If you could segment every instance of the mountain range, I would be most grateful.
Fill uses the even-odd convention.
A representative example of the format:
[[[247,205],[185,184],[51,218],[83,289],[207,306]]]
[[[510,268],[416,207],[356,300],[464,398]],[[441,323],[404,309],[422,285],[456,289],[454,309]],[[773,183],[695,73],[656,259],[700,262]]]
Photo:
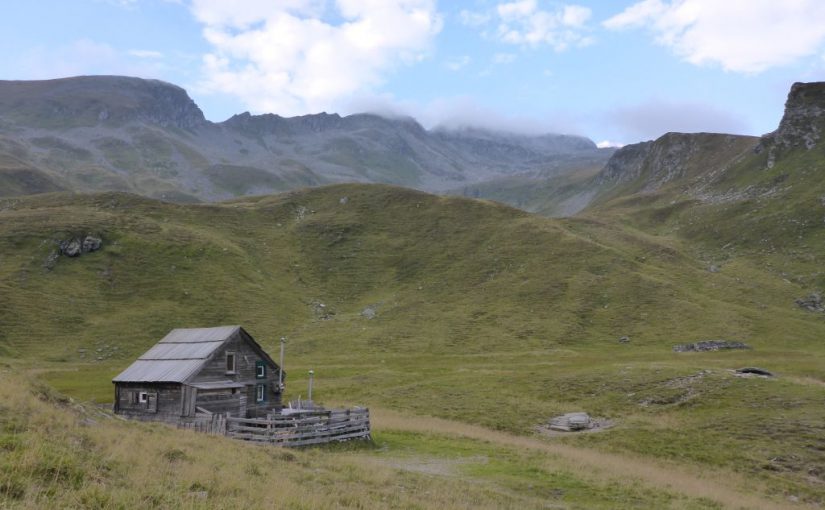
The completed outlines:
[[[92,191],[110,190],[125,191],[174,201],[217,200],[252,194],[263,194],[339,182],[391,183],[438,193],[512,176],[550,177],[592,168],[600,168],[612,153],[612,149],[599,149],[591,140],[578,136],[549,134],[534,136],[472,128],[426,130],[411,117],[388,118],[372,114],[340,115],[324,113],[287,118],[272,114],[254,115],[245,112],[218,123],[210,122],[183,89],[165,82],[114,76],[88,76],[40,81],[0,81],[0,160],[3,195],[61,190]]]

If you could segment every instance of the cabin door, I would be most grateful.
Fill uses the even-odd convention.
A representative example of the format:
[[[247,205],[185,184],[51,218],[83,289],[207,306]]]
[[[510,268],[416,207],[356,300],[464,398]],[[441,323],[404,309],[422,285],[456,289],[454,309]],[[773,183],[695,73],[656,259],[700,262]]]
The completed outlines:
[[[151,413],[157,413],[158,405],[158,392],[151,392],[147,394],[147,411]]]

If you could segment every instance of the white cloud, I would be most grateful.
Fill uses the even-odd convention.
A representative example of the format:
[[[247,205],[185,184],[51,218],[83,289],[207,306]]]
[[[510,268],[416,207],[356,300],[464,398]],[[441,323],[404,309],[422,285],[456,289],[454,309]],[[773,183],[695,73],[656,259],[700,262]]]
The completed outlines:
[[[590,8],[577,5],[560,5],[551,10],[542,10],[536,0],[520,0],[512,2],[497,4],[496,13],[498,17],[497,36],[503,42],[516,45],[535,47],[546,45],[558,52],[564,51],[571,47],[587,46],[593,42],[592,38],[586,34],[586,24],[591,16]]]
[[[607,140],[602,140],[604,141],[597,142],[596,145],[599,148],[620,148],[624,147],[625,144],[618,142]]]
[[[204,91],[227,93],[238,97],[253,110],[290,115],[337,108],[344,100],[378,87],[387,72],[399,65],[414,63],[424,58],[442,24],[433,0],[337,0],[333,2],[322,0],[242,0],[231,2],[220,0],[193,0],[191,9],[197,20],[204,25],[203,35],[215,50],[204,56],[205,81],[201,84]]]
[[[602,23],[608,29],[648,28],[654,34],[656,42],[667,47],[692,64],[699,65],[711,63],[721,65],[724,70],[756,74],[772,67],[788,64],[800,58],[818,53],[825,43],[825,3],[820,0],[674,0],[670,2],[659,0],[646,0],[636,3]]]
[[[470,56],[465,55],[459,57],[453,58],[446,61],[445,65],[449,70],[454,71],[458,71],[470,64],[472,60]]]
[[[425,102],[401,100],[388,94],[356,97],[342,109],[346,112],[369,112],[392,118],[401,117],[413,117],[426,128],[430,129],[438,127],[448,129],[477,128],[525,134],[538,134],[555,133],[580,134],[581,130],[578,124],[578,119],[563,111],[539,112],[528,115],[522,115],[502,112],[469,96],[459,96],[441,97]]]

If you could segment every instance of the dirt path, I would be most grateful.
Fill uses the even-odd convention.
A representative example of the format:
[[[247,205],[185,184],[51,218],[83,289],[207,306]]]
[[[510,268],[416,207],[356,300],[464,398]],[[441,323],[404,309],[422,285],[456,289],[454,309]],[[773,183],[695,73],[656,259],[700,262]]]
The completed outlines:
[[[514,435],[454,421],[430,417],[418,417],[380,409],[371,409],[371,420],[375,429],[381,429],[450,435],[491,442],[496,444],[545,452],[560,458],[565,467],[609,478],[637,480],[649,486],[683,494],[692,497],[704,497],[722,504],[725,508],[754,510],[793,509],[807,508],[803,505],[766,500],[747,489],[748,483],[744,478],[733,473],[720,473],[709,470],[700,472],[631,455],[612,454],[535,438]],[[719,480],[725,480],[731,483],[724,483]]]

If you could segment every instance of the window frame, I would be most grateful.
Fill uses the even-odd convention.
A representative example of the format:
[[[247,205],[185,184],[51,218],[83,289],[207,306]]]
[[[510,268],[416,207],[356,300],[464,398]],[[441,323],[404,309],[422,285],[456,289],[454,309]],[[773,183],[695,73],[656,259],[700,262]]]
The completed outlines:
[[[148,396],[149,392],[147,391],[138,391],[138,395],[137,402],[139,404],[148,404]]]
[[[227,374],[237,374],[237,357],[235,351],[225,351],[225,366]],[[231,368],[230,365],[230,358],[231,360]]]
[[[257,384],[256,387],[256,403],[261,403],[266,402],[266,385],[264,384]]]
[[[256,371],[256,378],[259,379],[265,379],[267,375],[266,372],[266,365],[265,361],[261,360],[257,360],[255,369]]]

